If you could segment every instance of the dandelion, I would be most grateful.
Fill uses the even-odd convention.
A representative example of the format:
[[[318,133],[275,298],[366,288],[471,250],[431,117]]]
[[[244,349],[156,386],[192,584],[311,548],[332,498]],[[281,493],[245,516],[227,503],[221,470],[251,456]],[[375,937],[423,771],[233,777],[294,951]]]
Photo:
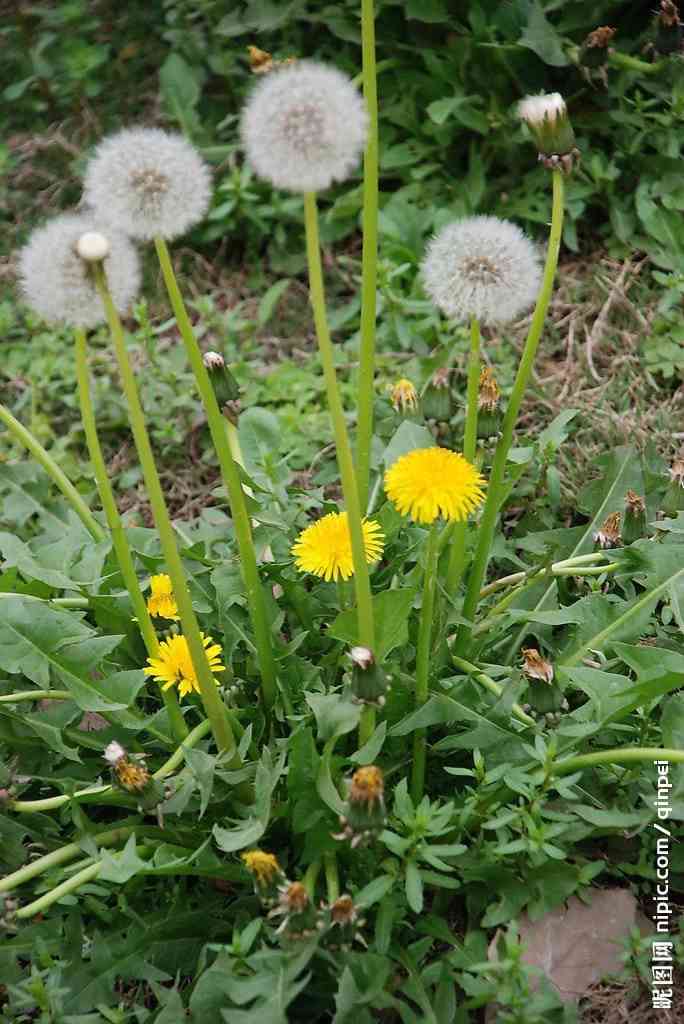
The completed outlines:
[[[541,655],[538,649],[534,648],[526,648],[522,650],[523,664],[523,672],[527,678],[539,680],[549,684],[553,681],[554,675],[554,670],[552,664]]]
[[[351,541],[347,512],[330,513],[303,530],[290,550],[295,557],[297,568],[304,572],[309,572],[328,581],[341,579],[347,580],[354,574]],[[362,530],[366,559],[369,564],[375,562],[382,556],[384,535],[380,526],[375,520],[365,520],[362,524]]]
[[[458,220],[448,225],[431,240],[421,267],[426,291],[434,303],[451,319],[461,321],[474,318],[484,324],[499,324],[511,321],[532,305],[536,298],[541,279],[540,265],[534,246],[519,227],[508,221],[489,216],[477,216]]]
[[[385,694],[388,689],[388,682],[387,677],[381,667],[376,661],[373,653],[367,646],[353,646],[348,654],[353,664],[351,688],[354,700],[361,703],[370,703],[383,707],[385,702]]]
[[[284,875],[277,859],[273,854],[256,849],[241,854],[241,858],[247,869],[253,876],[255,891],[261,900],[269,904],[273,903],[277,894],[279,884],[284,880]]]
[[[162,689],[166,690],[172,686],[177,685],[181,698],[192,692],[201,692],[186,638],[182,635],[177,635],[160,642],[158,656],[148,658],[148,666],[143,669],[145,675],[153,677],[162,684]],[[214,643],[211,637],[201,634],[210,669],[212,673],[225,671],[225,667],[220,662],[222,651],[220,645]]]
[[[194,147],[182,136],[154,128],[134,128],[123,130],[104,139],[99,145],[86,169],[84,183],[84,200],[112,223],[132,237],[147,240],[157,237],[172,239],[182,234],[203,218],[209,205],[212,191],[210,170]]]
[[[346,180],[358,163],[366,140],[367,117],[361,95],[349,79],[335,68],[308,60],[277,68],[262,77],[247,102],[242,117],[241,132],[248,159],[256,174],[280,188],[296,192],[312,192],[326,189],[334,182]]]
[[[518,115],[526,124],[532,135],[542,161],[551,168],[558,166],[567,171],[571,169],[574,156],[578,154],[575,144],[575,136],[567,112],[565,101],[559,93],[528,95],[518,104]]]
[[[416,449],[400,457],[385,474],[385,489],[389,498],[402,515],[408,515],[416,522],[430,524],[440,515],[449,520],[463,521],[483,501],[485,481],[477,469],[460,454],[438,447],[423,449]]]
[[[147,788],[151,781],[150,773],[142,762],[142,755],[137,755],[135,760],[131,759],[125,749],[116,741],[112,741],[105,749],[103,756],[112,769],[114,776],[122,788],[129,792],[141,792]]]
[[[283,920],[275,934],[284,934],[286,938],[295,940],[309,937],[314,934],[316,919],[316,914],[305,887],[301,882],[289,882],[278,889],[279,898],[277,906],[269,912],[269,917],[283,916]]]
[[[620,512],[614,512],[607,517],[599,529],[593,535],[594,542],[604,549],[618,547],[621,543],[621,521],[622,517]]]
[[[391,388],[391,403],[394,409],[406,413],[407,409],[412,410],[416,410],[418,406],[418,397],[417,392],[412,382],[405,378],[400,378]]]
[[[152,617],[159,617],[174,620],[179,620],[178,608],[173,593],[171,579],[167,574],[159,574],[151,577],[150,582],[151,594],[147,601],[147,610]]]
[[[100,239],[97,252],[103,252],[103,240],[108,250],[102,258],[114,306],[124,314],[139,291],[140,283],[139,259],[134,246],[122,232],[107,227],[103,234],[102,218],[91,213],[68,213],[55,218],[33,232],[19,256],[19,272],[23,294],[27,304],[49,323],[62,323],[81,328],[91,328],[105,321],[106,315],[88,260],[79,254],[79,247],[92,258],[94,237]]]
[[[628,490],[625,497],[625,502],[622,532],[623,544],[628,545],[645,536],[647,532],[645,499],[632,490]]]
[[[348,797],[343,814],[340,818],[341,832],[333,837],[339,840],[350,839],[352,849],[366,842],[383,829],[386,822],[386,812],[384,800],[384,778],[381,769],[374,765],[368,765],[357,770],[352,777],[349,787]]]

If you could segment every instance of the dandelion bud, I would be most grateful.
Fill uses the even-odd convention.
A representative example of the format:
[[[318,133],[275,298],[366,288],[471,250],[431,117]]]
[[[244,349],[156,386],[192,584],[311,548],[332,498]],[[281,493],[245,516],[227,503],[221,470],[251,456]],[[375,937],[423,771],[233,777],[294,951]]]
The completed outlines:
[[[283,920],[276,933],[281,935],[290,940],[298,940],[307,938],[315,933],[316,915],[315,910],[310,900],[305,886],[299,882],[288,882],[278,889],[279,898],[277,906],[269,912],[269,917],[283,916]]]
[[[353,848],[368,841],[384,828],[386,820],[386,813],[384,801],[384,779],[381,771],[377,766],[371,765],[358,769],[352,776],[344,815],[339,819],[343,831],[334,837],[340,840],[349,839]]]
[[[109,241],[106,236],[98,232],[89,231],[83,234],[79,239],[76,245],[77,252],[80,257],[87,262],[101,262],[110,252],[110,246]]]
[[[588,34],[581,46],[579,57],[579,62],[582,67],[591,71],[603,68],[607,64],[610,43],[616,32],[614,28],[607,26],[597,28]]]
[[[660,7],[655,19],[655,29],[656,33],[654,47],[657,53],[662,56],[668,56],[682,50],[682,26],[677,5],[671,0],[661,0]]]
[[[421,400],[423,415],[429,420],[435,420],[442,424],[448,422],[452,414],[452,395],[450,385],[450,370],[447,366],[436,370],[432,376],[424,393]]]
[[[277,859],[273,854],[256,849],[241,854],[241,858],[247,869],[253,877],[256,895],[265,903],[272,903],[276,898],[278,887],[284,880],[284,875]]]
[[[574,133],[567,112],[565,101],[559,93],[552,93],[528,96],[519,103],[518,110],[519,117],[524,121],[530,131],[537,146],[540,160],[551,169],[560,168],[567,172],[572,169],[574,158],[578,153],[575,143]]]
[[[468,320],[474,317],[484,324],[500,324],[510,322],[535,303],[541,280],[541,270],[535,247],[519,228],[511,222],[490,216],[475,216],[456,221],[446,226],[429,243],[421,268],[425,289],[432,300],[447,317],[456,321]]]
[[[479,382],[478,407],[479,412],[478,419],[478,437],[484,439],[498,433],[502,417],[500,407],[501,393],[492,370],[485,366],[481,371]]]
[[[679,511],[684,511],[684,455],[675,459],[669,472],[670,481],[666,493],[664,501],[664,510],[666,515],[671,516],[676,516]]]
[[[296,192],[320,191],[348,178],[359,162],[366,140],[367,117],[362,98],[350,79],[332,67],[311,61],[302,61],[277,68],[261,78],[245,105],[241,126],[242,136],[248,160],[257,175],[269,181],[276,187]]]
[[[183,136],[156,129],[125,129],[104,139],[98,146],[86,169],[84,181],[84,201],[133,238],[148,240],[158,237],[172,239],[184,233],[202,219],[210,203],[212,191],[210,170],[196,150]]]
[[[19,258],[21,285],[26,302],[49,323],[62,323],[81,328],[95,327],[106,320],[106,313],[88,262],[102,260],[114,306],[119,313],[125,313],[138,293],[140,284],[140,268],[136,250],[125,234],[108,226],[105,235],[99,229],[104,220],[95,213],[65,214],[53,219],[32,233]]]
[[[405,378],[401,378],[395,384],[391,386],[391,403],[395,411],[401,411],[403,415],[408,411],[415,411],[418,407],[418,396],[415,388],[412,382]]]
[[[362,935],[358,929],[365,924],[365,920],[359,918],[359,913],[353,902],[352,898],[347,894],[343,894],[327,907],[323,907],[324,918],[322,924],[322,928],[327,930],[327,946],[332,949],[349,949],[355,940],[365,945]]]
[[[217,402],[227,419],[236,425],[240,407],[239,397],[240,393],[239,386],[226,364],[223,356],[215,351],[207,351],[203,356],[203,363],[208,372]]]
[[[130,793],[143,794],[154,782],[143,762],[143,755],[135,755],[135,759],[131,758],[123,747],[116,741],[112,741],[105,749],[103,756],[110,766],[114,779],[123,790]],[[153,800],[151,807],[158,803],[158,799]],[[157,798],[161,794],[155,794]]]
[[[385,694],[388,688],[388,680],[383,670],[376,662],[372,651],[368,647],[356,646],[351,648],[350,655],[353,664],[352,679],[352,689],[356,702],[371,703],[383,706],[385,702]]]
[[[604,549],[614,548],[620,546],[622,542],[621,533],[621,521],[622,517],[620,512],[614,512],[609,515],[599,529],[594,533],[593,537],[595,544]]]
[[[623,544],[628,545],[641,538],[646,536],[646,508],[644,499],[631,490],[628,490],[626,495],[622,531],[622,538]]]
[[[545,715],[555,715],[561,707],[563,699],[562,692],[558,687],[553,685],[554,673],[553,665],[535,648],[526,648],[522,650],[523,663],[522,668],[523,674],[528,680],[528,690],[531,708],[538,713]]]

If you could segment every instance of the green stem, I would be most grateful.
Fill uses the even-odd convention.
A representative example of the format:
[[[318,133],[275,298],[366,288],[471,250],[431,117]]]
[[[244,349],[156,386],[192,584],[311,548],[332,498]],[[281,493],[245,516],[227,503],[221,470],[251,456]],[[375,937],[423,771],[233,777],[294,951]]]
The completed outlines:
[[[377,84],[375,48],[374,0],[361,0],[363,91],[368,118],[368,134],[364,160],[362,230],[363,236],[361,302],[360,348],[357,442],[357,479],[360,507],[365,510],[368,506],[370,475],[370,458],[373,428],[376,317],[378,226],[378,181],[379,173]]]
[[[261,587],[249,517],[238,469],[232,454],[225,425],[225,419],[222,415],[174,273],[168,249],[164,240],[156,237],[155,245],[167,291],[205,409],[211,434],[229,499],[259,664],[262,694],[266,710],[274,705],[277,692],[276,669],[263,592]]]
[[[159,650],[158,640],[139,583],[133,559],[109,479],[97,432],[96,421],[90,393],[87,360],[87,346],[85,330],[75,329],[75,360],[81,415],[91,462],[98,490],[109,529],[119,569],[130,598],[140,631],[149,656],[156,657]],[[167,712],[174,740],[179,743],[187,736],[188,730],[181,712],[175,690],[159,688]]]
[[[416,708],[420,708],[428,699],[431,644],[436,587],[438,544],[438,529],[434,524],[430,530],[425,558],[425,570],[422,603],[419,626],[416,666],[415,697]],[[414,745],[411,790],[414,803],[419,802],[423,795],[426,764],[426,729],[418,729],[414,734]]]
[[[652,747],[610,748],[609,749],[572,757],[551,764],[548,769],[551,775],[566,775],[585,768],[605,764],[630,764],[635,762],[663,760],[684,765],[684,750]]]
[[[321,869],[321,860],[317,859],[309,864],[302,880],[302,883],[306,889],[309,898],[313,903],[315,900],[315,891],[317,879]]]
[[[96,282],[103,301],[116,354],[121,381],[128,406],[130,422],[167,570],[170,577],[180,619],[199,687],[202,700],[218,749],[225,752],[236,752],[235,743],[215,679],[209,666],[198,622],[192,604],[184,569],[163,494],[146,427],[135,378],[128,356],[122,326],[116,309],[112,301],[102,264],[94,264]]]
[[[467,409],[464,436],[463,454],[467,461],[474,464],[476,454],[480,366],[480,331],[478,319],[473,317],[471,321],[470,344],[467,383]],[[465,566],[465,556],[468,521],[465,519],[455,524],[451,541],[449,562],[447,574],[447,592],[453,597],[460,586]]]
[[[496,697],[501,697],[504,689],[503,686],[478,669],[476,665],[454,655],[451,660],[455,666],[463,670],[467,675],[471,676]],[[522,723],[527,726],[536,727],[536,721],[522,709],[519,704],[515,703],[511,706],[511,713]]]
[[[60,468],[40,443],[12,414],[4,405],[0,404],[0,422],[4,423],[15,439],[26,448],[46,472],[64,496],[89,532],[98,544],[108,538],[105,531],[95,519],[81,496]]]
[[[330,853],[325,853],[323,857],[325,872],[328,904],[331,904],[338,899],[340,893],[339,888],[339,880],[336,856],[334,852]]]
[[[562,171],[552,171],[553,181],[552,218],[547,255],[542,284],[509,402],[502,424],[502,433],[495,452],[485,505],[478,532],[477,543],[469,575],[463,609],[463,617],[473,623],[483,581],[485,576],[499,511],[506,467],[506,461],[513,437],[514,428],[534,362],[552,292],[558,260],[562,232],[564,183]],[[471,625],[460,629],[455,653],[464,654],[469,646],[472,629]]]
[[[113,792],[112,785],[101,785],[87,788],[76,792],[72,795],[68,794],[62,794],[58,796],[29,801],[12,801],[7,804],[7,808],[12,811],[19,812],[36,813],[60,808],[74,799],[78,800],[90,796],[97,796]],[[184,759],[186,751],[194,747],[211,729],[211,722],[206,718],[196,726],[187,736],[180,747],[174,751],[162,766],[153,774],[153,778],[160,781],[172,774]]]
[[[362,514],[349,439],[337,383],[333,349],[327,322],[318,232],[318,219],[315,193],[306,193],[304,197],[307,252],[309,271],[310,296],[324,375],[328,403],[334,432],[338,464],[350,531],[358,621],[358,643],[373,650],[375,642],[370,581],[362,530]]]
[[[21,597],[22,600],[37,601],[53,605],[60,608],[71,609],[88,609],[91,601],[87,598],[45,598],[34,595],[20,593],[12,591],[6,592],[0,592],[0,600],[4,598],[10,598]]]
[[[96,878],[103,864],[99,860],[84,868],[34,901],[18,909],[16,913],[16,919],[26,919],[34,916],[46,910],[61,898],[73,892],[88,882]]]
[[[0,879],[0,892],[7,892],[39,875],[76,857],[83,852],[82,844],[73,842],[39,858]],[[134,830],[133,826],[115,829],[95,834],[90,837],[98,846],[106,847],[118,844],[121,840],[126,840]]]
[[[365,706],[362,711],[359,723],[358,732],[358,740],[359,750],[371,738],[376,726],[376,712],[374,707],[369,706]]]
[[[67,690],[52,690],[42,689],[44,690],[24,691],[1,695],[0,698],[0,703],[17,703],[25,701],[46,700],[67,700],[72,699],[72,694]]]

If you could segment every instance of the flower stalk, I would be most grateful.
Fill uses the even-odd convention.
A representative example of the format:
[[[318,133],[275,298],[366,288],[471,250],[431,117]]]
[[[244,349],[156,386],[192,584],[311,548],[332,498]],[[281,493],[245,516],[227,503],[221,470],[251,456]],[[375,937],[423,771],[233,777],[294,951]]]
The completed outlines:
[[[360,505],[363,510],[368,508],[370,476],[370,456],[373,427],[373,411],[375,360],[378,224],[378,119],[375,45],[374,0],[362,0],[361,11],[363,92],[368,119],[367,139],[363,166],[364,170],[362,228],[363,235],[361,301],[360,350],[356,470]]]
[[[158,652],[158,640],[138,580],[136,570],[109,479],[97,432],[95,415],[91,398],[88,378],[86,333],[81,327],[74,330],[76,372],[82,421],[94,474],[120,572],[129,595],[141,634],[149,656],[154,657]],[[187,736],[188,731],[174,690],[160,690],[166,708],[174,740],[179,743]]]
[[[175,276],[167,245],[163,239],[156,237],[155,246],[167,291],[205,409],[211,434],[228,494],[257,652],[264,705],[267,711],[273,707],[277,693],[276,668],[261,582],[259,576],[249,517],[238,469],[232,453],[224,418],[221,412]]]
[[[203,703],[219,751],[236,755],[236,746],[227,715],[207,659],[197,619],[193,608],[184,570],[163,494],[148,435],[135,379],[128,355],[120,319],[111,299],[104,270],[101,264],[93,264],[94,274],[105,308],[119,368],[123,388],[129,409],[130,422],[168,573],[171,579],[181,622],[197,677]]]
[[[471,322],[467,385],[467,407],[463,448],[463,455],[471,463],[475,462],[477,435],[480,365],[480,330],[478,318],[472,316]],[[447,575],[447,592],[453,596],[460,585],[465,565],[465,551],[468,526],[467,519],[455,525],[450,543],[450,551]]]
[[[552,172],[553,188],[552,218],[547,255],[542,284],[511,395],[502,425],[502,433],[495,452],[482,519],[479,527],[476,548],[469,574],[462,616],[472,624],[486,571],[502,498],[507,456],[512,443],[515,424],[531,372],[551,297],[558,260],[562,232],[564,184],[562,171],[558,169]],[[467,651],[472,633],[472,625],[461,628],[457,641],[456,653],[462,655]]]
[[[433,524],[429,533],[425,561],[425,568],[422,603],[419,626],[416,666],[415,693],[415,704],[417,709],[427,702],[429,689],[429,674],[434,607],[435,603],[438,550],[438,527]],[[418,803],[423,796],[426,764],[426,729],[417,729],[414,735],[413,762],[411,781],[411,793],[414,803]]]

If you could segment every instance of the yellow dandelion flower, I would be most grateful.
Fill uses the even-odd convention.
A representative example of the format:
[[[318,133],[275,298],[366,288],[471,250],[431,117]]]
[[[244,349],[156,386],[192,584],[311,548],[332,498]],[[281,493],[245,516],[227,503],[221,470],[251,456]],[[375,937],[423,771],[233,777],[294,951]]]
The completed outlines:
[[[353,565],[351,541],[347,512],[327,514],[301,532],[291,550],[295,557],[297,568],[305,572],[310,572],[328,581],[341,578],[345,580],[353,576]],[[375,520],[366,520],[362,524],[364,546],[367,562],[371,563],[376,561],[382,556],[384,535],[380,526]]]
[[[282,871],[275,855],[257,849],[243,853],[240,855],[247,869],[255,876],[257,883],[261,886],[265,887],[271,884],[276,877],[282,874]]]
[[[147,610],[151,616],[175,620],[179,619],[178,611],[172,588],[171,579],[167,574],[158,574],[150,578],[151,594],[147,601]]]
[[[389,498],[402,515],[408,515],[415,521],[421,523],[431,523],[440,515],[449,520],[463,521],[483,501],[485,480],[474,466],[461,455],[441,447],[432,447],[424,449],[416,449],[400,457],[385,474],[385,489]]]
[[[182,634],[160,642],[158,656],[148,658],[148,666],[143,669],[145,675],[151,676],[161,683],[164,690],[176,685],[182,698],[193,691],[200,693],[196,672],[191,658],[187,640]],[[212,638],[202,633],[202,639],[208,661],[212,673],[225,671],[225,666],[219,663],[223,652],[220,645],[214,643]]]
[[[394,409],[403,413],[408,409],[415,410],[418,405],[418,397],[417,392],[412,382],[409,379],[403,378],[397,381],[391,388],[391,403]]]

